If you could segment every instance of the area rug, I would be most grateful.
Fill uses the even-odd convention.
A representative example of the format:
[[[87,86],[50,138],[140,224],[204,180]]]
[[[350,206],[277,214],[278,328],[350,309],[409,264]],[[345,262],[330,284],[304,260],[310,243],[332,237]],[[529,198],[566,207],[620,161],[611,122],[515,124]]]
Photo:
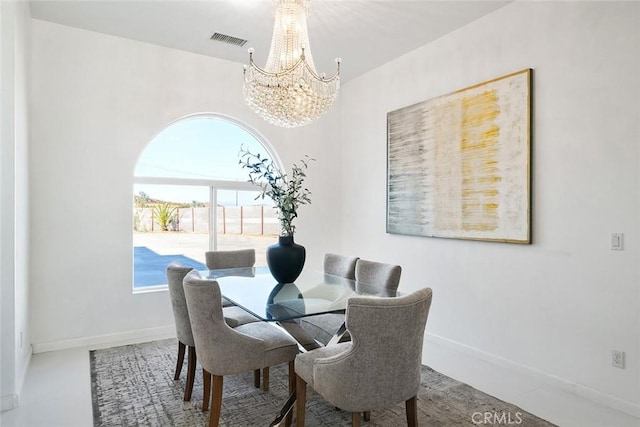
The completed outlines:
[[[165,340],[90,351],[91,378],[94,426],[207,426],[209,413],[202,413],[202,376],[199,365],[191,402],[183,402],[186,371],[186,363],[179,381],[174,381],[173,376],[177,351],[176,339]],[[419,426],[508,425],[544,427],[553,425],[511,404],[502,401],[424,366],[422,370],[422,386],[418,396]],[[269,426],[288,397],[287,366],[271,368],[269,392],[254,388],[252,372],[225,377],[224,381],[222,413],[220,423],[222,427]],[[309,387],[307,394],[306,426],[332,427],[351,425],[351,413],[337,410]],[[406,425],[404,403],[391,408],[371,411],[371,420],[363,425],[391,427]]]

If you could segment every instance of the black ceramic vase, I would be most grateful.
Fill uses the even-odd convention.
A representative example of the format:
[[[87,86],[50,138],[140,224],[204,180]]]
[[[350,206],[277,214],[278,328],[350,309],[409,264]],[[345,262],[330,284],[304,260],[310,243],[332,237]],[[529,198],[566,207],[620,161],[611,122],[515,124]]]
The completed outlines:
[[[306,252],[305,247],[294,243],[293,236],[280,236],[277,243],[268,247],[266,253],[267,263],[271,273],[278,283],[293,283],[301,273],[305,262]]]

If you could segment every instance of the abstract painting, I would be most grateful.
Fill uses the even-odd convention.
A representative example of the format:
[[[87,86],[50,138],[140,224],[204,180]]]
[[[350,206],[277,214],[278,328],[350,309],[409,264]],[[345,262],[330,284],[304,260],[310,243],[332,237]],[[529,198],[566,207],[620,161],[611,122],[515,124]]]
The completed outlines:
[[[520,243],[530,243],[530,103],[531,69],[515,73],[387,113],[388,142],[387,187],[387,232],[396,234]]]

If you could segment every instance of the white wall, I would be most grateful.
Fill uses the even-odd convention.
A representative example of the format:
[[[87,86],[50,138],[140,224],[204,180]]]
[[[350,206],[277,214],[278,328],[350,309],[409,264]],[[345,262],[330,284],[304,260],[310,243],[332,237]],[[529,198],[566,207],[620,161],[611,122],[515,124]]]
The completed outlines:
[[[0,91],[2,98],[0,109],[0,171],[1,175],[0,222],[1,243],[0,250],[1,337],[0,370],[0,407],[4,410],[16,405],[24,382],[31,352],[28,319],[29,315],[28,298],[28,270],[27,266],[29,233],[28,182],[28,109],[27,105],[30,20],[29,4],[25,2],[0,2],[0,32],[2,41],[0,47]]]
[[[45,22],[32,21],[32,88],[30,126],[31,284],[31,324],[33,346],[43,350],[127,336],[140,336],[140,330],[169,330],[173,322],[167,293],[131,295],[131,193],[134,162],[152,136],[174,119],[196,112],[218,112],[243,120],[269,139],[287,165],[307,154],[318,159],[308,174],[314,205],[302,210],[296,240],[308,246],[309,262],[319,266],[322,253],[332,250],[403,265],[402,290],[430,285],[436,294],[427,331],[522,367],[565,379],[586,393],[628,410],[640,400],[639,282],[638,249],[640,206],[639,7],[638,3],[516,2],[343,86],[340,105],[314,125],[296,130],[281,130],[264,123],[244,105],[241,95],[241,65]],[[385,235],[386,112],[521,69],[534,68],[533,173],[533,245],[529,246]],[[616,370],[610,366],[610,353],[613,348],[627,351],[627,370]],[[613,252],[608,249],[610,232],[625,232],[625,252]]]
[[[347,253],[403,265],[402,290],[431,286],[435,293],[427,331],[460,345],[505,364],[567,380],[578,392],[640,415],[640,318],[639,224],[640,212],[640,4],[633,2],[516,2],[346,84],[342,94],[342,250]],[[385,234],[386,112],[519,70],[533,68],[533,90],[532,217],[533,245],[523,245],[402,236]],[[609,250],[610,232],[625,232],[625,251],[615,252]],[[611,349],[626,351],[627,368],[622,370],[611,367]]]
[[[242,95],[242,64],[234,63],[41,21],[33,20],[32,30],[31,213],[32,336],[35,352],[89,343],[102,343],[127,337],[138,338],[145,329],[151,335],[174,330],[168,292],[132,295],[132,175],[137,158],[154,135],[174,120],[193,113],[206,112],[222,113],[245,122],[269,139],[287,166],[308,154],[318,159],[309,170],[308,183],[313,193],[313,209],[303,207],[298,223],[296,241],[308,248],[308,262],[319,266],[324,251],[337,249],[337,237],[316,230],[329,229],[338,219],[336,187],[339,177],[333,175],[338,129],[330,124],[340,121],[336,111],[310,126],[297,130],[285,130],[271,126],[257,116],[245,105]]]

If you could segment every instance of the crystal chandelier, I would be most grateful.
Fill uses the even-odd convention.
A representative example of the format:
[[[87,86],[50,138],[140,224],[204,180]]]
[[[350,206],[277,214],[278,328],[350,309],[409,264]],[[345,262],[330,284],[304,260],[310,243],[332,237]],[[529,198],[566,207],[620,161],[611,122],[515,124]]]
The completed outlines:
[[[339,88],[340,58],[336,58],[337,68],[336,73],[328,79],[324,74],[317,74],[311,54],[306,20],[309,10],[309,0],[273,0],[275,5],[275,21],[270,51],[265,68],[261,69],[253,62],[253,49],[249,49],[250,66],[244,66],[244,94],[247,104],[268,122],[281,127],[294,127],[306,125],[327,112],[336,98]]]

